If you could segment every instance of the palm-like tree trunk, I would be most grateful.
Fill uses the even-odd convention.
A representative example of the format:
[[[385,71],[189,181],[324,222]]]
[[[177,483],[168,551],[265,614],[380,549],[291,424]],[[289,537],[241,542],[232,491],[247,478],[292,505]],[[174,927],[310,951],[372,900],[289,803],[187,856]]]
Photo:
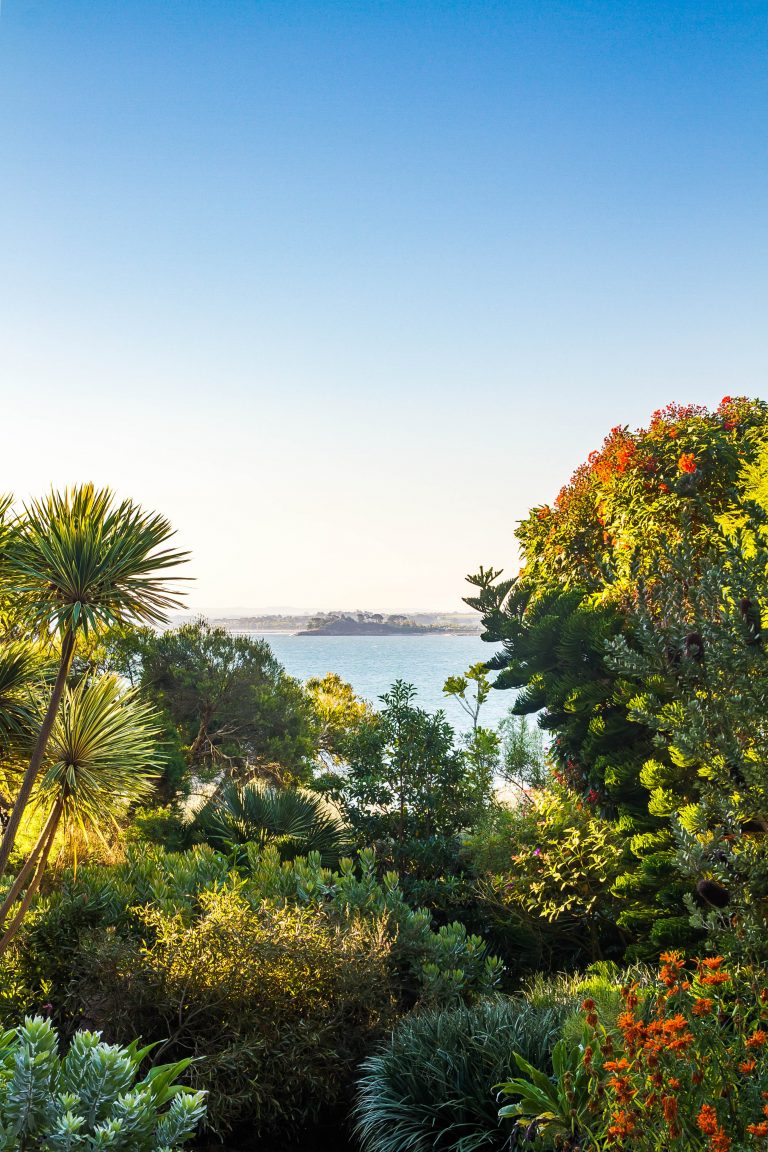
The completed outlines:
[[[19,929],[30,904],[40,885],[49,856],[52,849],[63,811],[63,801],[59,798],[54,806],[34,850],[37,857],[37,863],[30,881],[14,916],[0,940],[0,957],[9,948]],[[4,925],[5,917],[12,901],[10,892],[3,905],[0,921],[0,931]],[[28,875],[31,856],[23,869]]]
[[[0,878],[5,874],[10,854],[14,846],[23,815],[28,804],[43,760],[72,662],[75,649],[75,632],[70,624],[64,636],[59,668],[51,697],[37,739],[31,758],[0,843]]]

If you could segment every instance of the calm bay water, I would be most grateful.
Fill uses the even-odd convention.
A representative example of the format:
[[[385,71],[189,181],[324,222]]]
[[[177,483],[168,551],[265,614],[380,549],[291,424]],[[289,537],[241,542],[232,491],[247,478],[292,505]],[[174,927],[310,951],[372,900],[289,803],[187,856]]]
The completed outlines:
[[[413,684],[417,690],[416,704],[432,712],[442,709],[453,726],[460,732],[469,726],[469,721],[456,701],[443,697],[442,687],[448,676],[463,673],[471,664],[488,659],[495,650],[494,646],[482,642],[478,636],[431,635],[391,636],[332,636],[304,637],[280,633],[250,633],[258,638],[266,640],[288,673],[300,680],[335,672],[352,685],[358,695],[378,706],[378,698],[397,678]],[[481,715],[481,723],[492,727],[504,716],[513,702],[514,693],[492,691]]]

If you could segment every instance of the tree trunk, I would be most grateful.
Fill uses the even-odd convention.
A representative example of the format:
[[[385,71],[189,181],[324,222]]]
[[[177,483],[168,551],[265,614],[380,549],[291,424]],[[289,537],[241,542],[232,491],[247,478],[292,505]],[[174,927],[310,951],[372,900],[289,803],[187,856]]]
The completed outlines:
[[[34,874],[15,915],[0,941],[0,957],[8,949],[16,935],[32,900],[40,885],[47,861],[49,857],[60,821],[63,809],[63,803],[60,798],[55,805],[50,818],[50,826]]]
[[[36,843],[16,877],[11,887],[0,906],[0,932],[14,903],[24,888],[27,878],[33,873],[35,865],[40,854],[43,850],[53,822],[57,823],[60,815],[57,811],[58,801],[51,810]]]
[[[20,825],[42,763],[72,662],[75,646],[75,633],[69,625],[63,642],[59,669],[51,697],[32,755],[0,844],[0,878],[5,874],[10,854],[14,846]]]

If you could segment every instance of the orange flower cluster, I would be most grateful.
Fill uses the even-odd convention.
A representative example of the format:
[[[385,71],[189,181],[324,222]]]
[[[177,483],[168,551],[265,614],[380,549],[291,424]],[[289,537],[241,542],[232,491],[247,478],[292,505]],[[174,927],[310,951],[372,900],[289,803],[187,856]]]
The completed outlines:
[[[763,1116],[754,1117],[752,1094],[767,1081],[768,1067],[768,1010],[759,988],[744,984],[742,974],[726,972],[721,955],[696,961],[695,976],[689,977],[684,959],[678,952],[662,953],[657,989],[642,990],[635,984],[621,989],[624,1005],[617,1022],[621,1037],[621,1049],[602,1062],[602,1076],[597,1042],[590,1049],[590,1066],[598,1093],[607,1093],[606,1147],[622,1152],[678,1147],[678,1140],[684,1144],[692,1123],[698,1129],[707,1152],[728,1152],[734,1146],[742,1147],[747,1136],[768,1138],[768,1092],[763,1093]],[[589,1001],[589,1017],[596,1017],[594,1005]],[[702,995],[702,989],[712,987],[712,995]],[[605,1044],[599,1045],[605,1058]]]
[[[711,1105],[706,1103],[701,1106],[697,1119],[697,1125],[702,1133],[710,1137],[709,1146],[711,1152],[727,1152],[731,1145],[731,1141],[718,1121],[717,1113]]]
[[[625,427],[617,426],[611,430],[600,451],[593,451],[588,458],[588,463],[593,474],[601,484],[606,484],[616,475],[623,475],[635,461],[637,453],[637,443]]]
[[[697,468],[695,453],[689,452],[687,453],[682,453],[678,460],[678,467],[681,472],[687,474],[692,474],[696,472]]]

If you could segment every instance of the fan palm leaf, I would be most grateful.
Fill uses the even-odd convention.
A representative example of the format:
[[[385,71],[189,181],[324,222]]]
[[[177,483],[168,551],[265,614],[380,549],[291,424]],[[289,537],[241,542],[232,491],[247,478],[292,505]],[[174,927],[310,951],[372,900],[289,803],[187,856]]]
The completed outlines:
[[[319,852],[323,866],[334,867],[344,853],[350,850],[350,832],[338,809],[325,797],[306,789],[280,788],[260,780],[252,780],[243,785],[230,781],[197,815],[194,824],[210,842],[223,846],[253,842],[277,847],[282,858],[287,860],[312,852]]]

